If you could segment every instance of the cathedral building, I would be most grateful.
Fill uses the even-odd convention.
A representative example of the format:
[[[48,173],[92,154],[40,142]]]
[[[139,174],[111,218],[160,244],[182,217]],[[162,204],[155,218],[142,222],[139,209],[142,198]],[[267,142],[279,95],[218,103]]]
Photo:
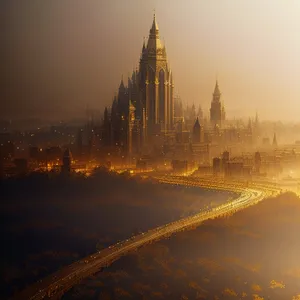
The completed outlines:
[[[146,130],[145,129],[146,139],[151,140],[151,136],[161,131],[166,131],[173,130],[174,122],[174,87],[172,73],[167,61],[167,56],[165,47],[162,43],[159,36],[159,31],[155,15],[154,16],[153,23],[151,28],[147,45],[143,45],[142,53],[140,63],[139,75],[141,95],[141,105],[144,111],[143,120]]]
[[[158,26],[154,15],[149,35],[148,40],[143,42],[138,68],[134,70],[125,83],[123,76],[118,90],[112,102],[111,108],[106,108],[104,113],[101,138],[103,153],[107,153],[109,159],[121,157],[126,161],[127,165],[133,165],[142,157],[146,156],[165,159],[174,159],[174,153],[178,153],[178,158],[184,153],[188,153],[192,160],[198,164],[208,163],[211,157],[218,156],[220,152],[230,148],[233,153],[235,148],[240,150],[249,147],[253,142],[253,133],[258,127],[258,117],[252,129],[252,121],[242,129],[235,126],[229,126],[230,122],[225,123],[225,110],[222,102],[220,89],[217,80],[213,92],[210,110],[210,120],[207,119],[200,105],[197,109],[194,104],[183,107],[181,99],[174,96],[174,88],[173,75],[167,60],[167,55],[165,46],[160,39]]]
[[[105,146],[118,146],[121,151],[131,155],[135,152],[140,151],[143,146],[149,148],[154,137],[167,135],[174,132],[174,118],[175,114],[174,97],[174,86],[172,73],[167,61],[166,50],[160,39],[158,26],[154,15],[153,21],[147,44],[144,40],[139,65],[139,70],[134,70],[131,78],[128,78],[128,84],[126,87],[122,77],[118,92],[113,101],[110,114],[105,109],[105,121],[103,125],[103,133],[105,137]],[[105,133],[105,131],[110,131],[110,133]],[[108,121],[108,115],[110,116]]]

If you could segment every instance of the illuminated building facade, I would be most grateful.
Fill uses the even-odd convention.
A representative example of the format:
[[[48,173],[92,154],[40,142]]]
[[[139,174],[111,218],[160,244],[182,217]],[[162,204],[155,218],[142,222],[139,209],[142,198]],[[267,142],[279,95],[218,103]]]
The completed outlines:
[[[174,87],[172,73],[167,61],[166,50],[160,39],[155,14],[147,43],[144,41],[138,70],[133,71],[131,78],[128,78],[128,84],[126,87],[122,77],[118,92],[113,101],[110,116],[106,107],[104,114],[103,130],[104,144],[107,146],[119,147],[121,152],[131,155],[135,152],[140,151],[142,147],[150,147],[154,136],[162,134],[167,134],[174,130],[174,116],[175,112],[174,101]]]

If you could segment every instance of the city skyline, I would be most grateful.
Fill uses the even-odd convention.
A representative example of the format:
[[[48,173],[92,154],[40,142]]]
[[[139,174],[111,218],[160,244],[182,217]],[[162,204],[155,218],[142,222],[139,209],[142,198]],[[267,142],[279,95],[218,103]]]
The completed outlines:
[[[53,3],[51,7],[47,2],[43,4],[35,3],[35,9],[29,4],[20,4],[24,9],[19,16],[14,5],[2,2],[6,46],[4,50],[5,65],[2,71],[5,85],[1,93],[1,117],[38,116],[49,118],[49,115],[74,117],[83,112],[87,104],[99,109],[110,103],[123,73],[125,77],[137,66],[142,39],[147,34],[155,6],[160,32],[168,51],[168,59],[174,74],[175,90],[184,102],[200,104],[207,115],[216,78],[218,78],[229,118],[253,116],[257,110],[262,119],[297,121],[297,115],[293,106],[297,104],[298,86],[296,82],[300,69],[297,54],[300,42],[296,34],[300,24],[296,19],[298,4],[292,1],[288,7],[279,1],[261,4],[255,1],[238,4],[232,0],[221,3],[207,3],[189,2],[189,6],[183,10],[183,4],[176,2],[172,5],[167,1],[162,4],[155,2],[147,3],[144,10],[137,5],[138,15],[131,14],[135,1],[117,6],[117,2],[106,2],[97,3],[89,2],[84,5],[74,1],[73,5]],[[13,46],[22,47],[23,52],[16,61],[16,54],[12,50]],[[110,19],[104,17],[105,10],[111,12],[115,10]],[[236,10],[230,10],[234,2]],[[90,23],[84,22],[89,15]],[[54,13],[59,8],[60,16]],[[15,73],[17,69],[24,71]],[[123,55],[118,55],[121,49]],[[187,80],[186,74],[191,74]]]
[[[144,299],[245,299],[300,300],[298,255],[300,243],[297,233],[300,228],[300,123],[298,112],[300,65],[300,1],[221,0],[163,0],[83,0],[0,0],[1,45],[0,92],[0,167],[2,238],[0,299]]]

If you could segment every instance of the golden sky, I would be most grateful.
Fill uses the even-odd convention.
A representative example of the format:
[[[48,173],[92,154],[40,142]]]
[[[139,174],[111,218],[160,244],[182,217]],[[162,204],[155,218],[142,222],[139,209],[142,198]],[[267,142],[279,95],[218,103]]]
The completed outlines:
[[[14,103],[18,103],[22,108],[45,113],[57,109],[71,113],[79,111],[88,103],[93,107],[101,107],[110,103],[122,75],[126,77],[138,63],[144,36],[148,36],[155,8],[161,36],[165,41],[168,58],[173,71],[176,90],[184,101],[202,105],[205,110],[209,107],[216,77],[218,78],[223,100],[229,117],[254,115],[257,109],[262,119],[299,120],[300,84],[300,1],[282,0],[163,0],[159,1],[129,0],[63,0],[23,0],[9,1],[5,0],[0,3],[5,45],[3,57],[6,62],[3,69],[5,86],[0,93],[1,98],[7,99],[6,104],[1,103],[1,110],[9,113]]]

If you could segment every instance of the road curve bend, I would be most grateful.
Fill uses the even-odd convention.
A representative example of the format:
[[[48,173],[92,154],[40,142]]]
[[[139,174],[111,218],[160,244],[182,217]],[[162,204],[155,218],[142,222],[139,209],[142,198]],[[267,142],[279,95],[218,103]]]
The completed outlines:
[[[269,196],[280,193],[280,190],[272,187],[258,186],[241,183],[206,181],[204,180],[200,182],[192,178],[182,177],[161,177],[156,178],[159,182],[167,184],[191,186],[205,188],[223,190],[240,193],[239,197],[215,208],[204,209],[195,215],[155,228],[109,247],[101,251],[95,253],[59,270],[55,273],[36,283],[14,297],[14,300],[28,299],[32,300],[47,299],[60,299],[64,293],[85,278],[95,273],[108,266],[121,257],[145,245],[167,237],[177,232],[196,227],[206,220],[233,213],[249,206],[255,204]]]

